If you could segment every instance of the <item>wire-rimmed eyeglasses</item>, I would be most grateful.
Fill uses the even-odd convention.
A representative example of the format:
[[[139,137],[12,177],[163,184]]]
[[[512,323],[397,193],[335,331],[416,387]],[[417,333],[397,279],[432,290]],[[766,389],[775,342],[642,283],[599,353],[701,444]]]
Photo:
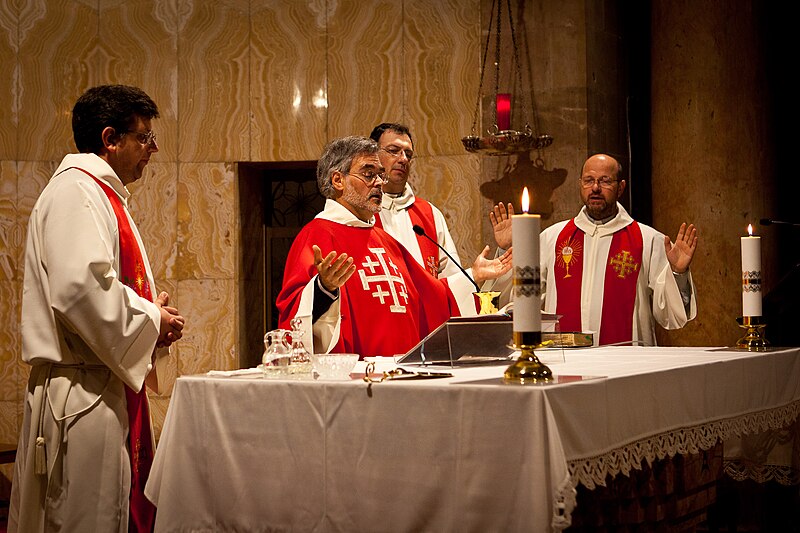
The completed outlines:
[[[379,178],[384,184],[387,180],[384,173],[377,173],[370,170],[366,170],[361,173],[346,173],[351,176],[356,177],[362,181],[366,184],[370,186],[374,186]]]
[[[393,157],[398,158],[402,155],[405,155],[406,159],[410,161],[414,157],[414,153],[412,150],[406,149],[405,150],[399,147],[395,146],[388,146],[380,149],[389,154]]]
[[[129,133],[135,134],[137,140],[141,145],[147,146],[152,144],[156,144],[156,134],[152,130],[145,132],[140,132],[133,130],[128,130],[122,133],[124,134]]]
[[[596,183],[600,187],[604,189],[610,189],[618,180],[614,178],[607,176],[602,176],[598,178],[584,177],[579,178],[580,183],[583,188],[588,189],[593,188]]]

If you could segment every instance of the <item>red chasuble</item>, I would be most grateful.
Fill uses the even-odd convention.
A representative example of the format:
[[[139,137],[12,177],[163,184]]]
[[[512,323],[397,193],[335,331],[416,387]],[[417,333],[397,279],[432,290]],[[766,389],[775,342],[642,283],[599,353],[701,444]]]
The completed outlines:
[[[633,317],[636,295],[636,288],[643,251],[643,239],[638,223],[634,222],[613,234],[605,269],[602,313],[599,344],[604,345],[631,341],[633,336]],[[562,316],[560,326],[562,331],[581,331],[581,296],[583,273],[583,252],[584,232],[577,227],[573,219],[568,222],[560,233],[556,241],[554,273],[558,298],[556,313]]]
[[[439,249],[431,239],[436,240],[437,233],[431,203],[416,197],[414,203],[408,208],[408,212],[412,225],[418,225],[424,229],[425,233],[430,239],[422,235],[416,235],[422,256],[424,268],[437,279],[439,274]],[[375,225],[383,229],[382,221],[378,214]]]
[[[390,356],[407,352],[421,339],[452,316],[460,316],[457,303],[445,280],[433,279],[400,243],[380,228],[353,227],[327,220],[317,218],[305,226],[295,239],[287,258],[282,290],[277,299],[279,314],[279,327],[288,329],[289,321],[296,315],[303,290],[317,272],[313,258],[312,244],[319,246],[323,257],[330,252],[345,253],[354,258],[356,271],[340,290],[341,323],[339,340],[331,352],[357,353],[363,356]]]
[[[144,489],[152,464],[154,452],[152,442],[149,409],[145,386],[137,393],[126,385],[125,390],[129,423],[129,443],[131,466],[131,477],[129,531],[142,532],[153,531],[156,507],[144,496]],[[121,201],[112,188],[85,170],[75,167],[92,177],[108,197],[116,216],[118,224],[120,258],[120,280],[135,291],[141,297],[153,302],[142,255]]]

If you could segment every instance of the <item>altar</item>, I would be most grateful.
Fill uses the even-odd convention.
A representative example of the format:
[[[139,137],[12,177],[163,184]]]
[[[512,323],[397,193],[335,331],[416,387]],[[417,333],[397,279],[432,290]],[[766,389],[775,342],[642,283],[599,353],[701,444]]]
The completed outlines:
[[[185,376],[177,380],[145,493],[158,507],[156,531],[194,530],[219,531],[291,530],[306,531],[553,531],[569,527],[578,484],[591,488],[662,457],[706,451],[721,441],[790,426],[800,414],[800,347],[759,353],[716,348],[604,347],[541,352],[557,379],[546,385],[503,385],[503,366],[447,369],[453,377],[397,380],[368,384],[355,374],[351,381],[267,380],[255,373]]]

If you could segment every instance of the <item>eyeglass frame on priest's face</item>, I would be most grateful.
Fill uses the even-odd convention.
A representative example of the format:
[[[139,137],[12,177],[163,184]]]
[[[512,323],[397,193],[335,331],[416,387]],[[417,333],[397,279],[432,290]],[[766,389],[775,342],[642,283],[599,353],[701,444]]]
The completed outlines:
[[[361,169],[361,173],[353,172],[345,172],[346,175],[351,176],[360,180],[369,187],[374,187],[377,183],[380,178],[381,182],[381,186],[388,181],[388,179],[385,172],[376,172],[369,168]],[[374,175],[372,176],[365,176],[363,173],[364,172]]]
[[[141,132],[134,130],[127,130],[121,133],[121,135],[124,135],[128,133],[134,133],[136,139],[141,145],[146,146],[157,146],[156,133],[152,130],[145,132]]]
[[[593,189],[596,185],[603,189],[612,189],[614,185],[619,182],[619,178],[613,178],[609,176],[601,176],[596,178],[585,176],[581,176],[578,180],[583,189]]]
[[[399,158],[403,155],[409,162],[413,159],[414,155],[413,150],[408,149],[404,149],[400,147],[393,145],[389,145],[387,146],[379,148],[394,158]]]

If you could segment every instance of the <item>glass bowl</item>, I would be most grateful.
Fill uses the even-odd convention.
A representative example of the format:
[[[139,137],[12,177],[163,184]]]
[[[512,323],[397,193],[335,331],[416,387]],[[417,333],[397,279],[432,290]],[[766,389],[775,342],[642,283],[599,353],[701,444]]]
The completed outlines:
[[[359,358],[358,354],[346,353],[330,353],[328,354],[313,354],[312,361],[314,370],[318,375],[318,379],[325,380],[350,380],[350,374],[355,366]]]

